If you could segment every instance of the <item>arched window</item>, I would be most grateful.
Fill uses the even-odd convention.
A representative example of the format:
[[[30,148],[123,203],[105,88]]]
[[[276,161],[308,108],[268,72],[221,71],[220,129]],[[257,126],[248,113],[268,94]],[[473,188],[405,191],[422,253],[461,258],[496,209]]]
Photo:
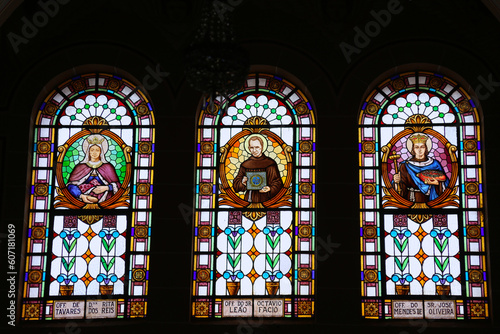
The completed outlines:
[[[64,82],[47,95],[35,116],[32,157],[25,272],[23,279],[22,320],[41,320],[145,317],[147,308],[151,212],[154,152],[154,125],[153,108],[144,92],[125,79],[110,74],[94,73],[74,77]]]
[[[384,81],[369,94],[362,106],[359,118],[360,197],[361,213],[361,261],[362,309],[364,318],[392,319],[488,319],[488,275],[486,266],[485,207],[483,192],[483,176],[480,114],[474,102],[464,89],[450,78],[434,73],[416,71],[394,76]]]
[[[198,318],[253,317],[310,317],[314,316],[315,270],[315,118],[312,104],[306,95],[291,82],[281,77],[262,73],[255,73],[248,76],[243,88],[226,99],[219,98],[215,103],[203,103],[197,126],[196,182],[192,293],[192,316]]]

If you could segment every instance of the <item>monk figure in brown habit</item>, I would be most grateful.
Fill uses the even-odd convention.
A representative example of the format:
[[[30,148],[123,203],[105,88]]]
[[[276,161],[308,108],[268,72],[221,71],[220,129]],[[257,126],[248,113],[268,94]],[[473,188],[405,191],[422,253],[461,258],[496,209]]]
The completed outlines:
[[[233,187],[236,192],[246,192],[244,199],[249,202],[254,203],[262,203],[272,198],[283,188],[283,184],[277,164],[274,160],[268,157],[263,154],[264,143],[262,137],[255,135],[248,137],[248,150],[252,156],[241,164],[238,174],[234,180]],[[265,172],[266,180],[265,184],[260,190],[249,190],[247,184],[249,181],[247,175],[248,172]]]

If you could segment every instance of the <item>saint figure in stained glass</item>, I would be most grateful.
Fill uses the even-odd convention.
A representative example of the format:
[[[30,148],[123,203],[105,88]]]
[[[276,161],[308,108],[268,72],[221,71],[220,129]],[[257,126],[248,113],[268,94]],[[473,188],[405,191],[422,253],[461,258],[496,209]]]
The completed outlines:
[[[404,198],[413,202],[418,202],[423,203],[435,199],[441,195],[449,183],[449,180],[444,172],[443,168],[439,162],[428,155],[432,148],[432,143],[430,138],[426,135],[422,133],[416,133],[409,137],[406,144],[408,150],[411,154],[411,158],[409,158],[400,164],[399,170],[394,176],[394,182],[398,191]]]
[[[283,78],[266,73],[254,73],[249,76],[240,90],[229,96],[216,98],[213,105],[205,101],[199,118],[194,226],[193,279],[192,315],[197,318],[256,317],[295,318],[314,316],[315,272],[315,120],[312,106],[302,91]]]
[[[267,149],[267,140],[260,135],[255,134],[248,137],[245,142],[245,147],[251,155],[248,159],[241,164],[239,171],[234,181],[233,186],[236,192],[245,192],[244,200],[254,203],[267,201],[273,197],[283,188],[283,184],[276,161],[263,154],[265,146]]]
[[[488,319],[488,303],[484,206],[479,111],[465,89],[452,80],[437,73],[416,71],[396,75],[381,83],[368,97],[362,107],[359,125],[360,181],[362,273],[362,310],[364,318],[381,319]],[[471,235],[470,229],[482,232]],[[446,303],[435,303],[439,300],[446,299]]]
[[[83,161],[75,166],[69,177],[67,188],[72,195],[77,198],[86,203],[92,203],[101,202],[109,198],[118,191],[120,184],[115,168],[107,161],[105,155],[108,150],[108,143],[105,137],[98,135],[91,135],[85,139],[82,146],[85,153],[85,157]]]
[[[33,154],[33,189],[30,203],[22,318],[26,320],[98,319],[146,317],[147,313],[151,213],[155,136],[153,107],[142,90],[119,76],[102,73],[92,73],[76,77],[63,83],[50,93],[41,105],[36,117]]]

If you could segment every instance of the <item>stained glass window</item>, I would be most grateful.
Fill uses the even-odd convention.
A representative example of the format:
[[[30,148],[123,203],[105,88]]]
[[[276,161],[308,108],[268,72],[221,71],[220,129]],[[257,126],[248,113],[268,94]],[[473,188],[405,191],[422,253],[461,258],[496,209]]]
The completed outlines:
[[[362,106],[359,119],[359,195],[361,209],[360,216],[362,313],[365,318],[384,319],[485,319],[489,317],[488,294],[489,279],[486,264],[486,242],[485,205],[483,191],[483,180],[480,114],[474,102],[464,89],[451,79],[436,73],[422,72],[409,72],[389,78],[371,92]]]
[[[314,316],[315,270],[315,118],[312,104],[306,95],[292,83],[281,77],[268,74],[259,73],[249,75],[242,90],[226,98],[219,98],[213,103],[203,103],[197,127],[196,182],[192,292],[192,316],[197,318],[262,317],[294,318]]]
[[[148,285],[154,150],[154,124],[153,107],[144,93],[130,82],[120,77],[102,73],[74,77],[60,85],[45,98],[36,115],[33,137],[31,179],[25,271],[23,289],[22,320],[92,319],[101,318],[130,318],[146,316]]]

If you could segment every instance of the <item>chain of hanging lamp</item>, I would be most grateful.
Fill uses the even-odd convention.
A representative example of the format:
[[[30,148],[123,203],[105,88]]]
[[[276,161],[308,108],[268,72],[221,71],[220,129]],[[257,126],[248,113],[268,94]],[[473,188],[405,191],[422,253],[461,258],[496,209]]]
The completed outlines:
[[[248,74],[249,64],[247,52],[235,43],[230,18],[230,11],[221,12],[213,5],[213,1],[206,1],[203,9],[202,16],[194,41],[185,52],[186,78],[191,87],[202,92],[207,103],[206,108],[212,112],[216,112],[215,100],[225,101],[224,110],[228,107],[228,96],[241,88]]]

